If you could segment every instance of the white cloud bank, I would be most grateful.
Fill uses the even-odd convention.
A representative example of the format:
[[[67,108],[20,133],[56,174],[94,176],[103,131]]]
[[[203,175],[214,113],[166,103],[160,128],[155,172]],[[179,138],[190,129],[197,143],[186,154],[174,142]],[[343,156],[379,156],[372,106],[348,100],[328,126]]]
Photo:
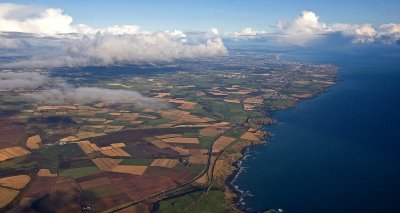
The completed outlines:
[[[303,11],[300,15],[290,22],[278,22],[276,32],[272,32],[258,31],[263,33],[253,34],[246,34],[241,33],[248,29],[252,28],[247,28],[240,32],[229,34],[228,37],[231,38],[239,35],[246,38],[262,38],[267,39],[285,44],[300,46],[306,46],[325,39],[330,36],[339,35],[345,38],[349,38],[354,43],[375,43],[394,44],[399,43],[400,37],[400,24],[393,23],[380,25],[378,28],[374,28],[371,24],[343,24],[337,23],[329,25],[321,21],[318,15],[310,11]]]
[[[34,71],[33,72],[21,71],[19,72],[3,71],[0,74],[0,91],[14,91],[18,89],[28,90],[26,94],[21,95],[23,99],[37,102],[46,103],[69,104],[84,104],[103,103],[107,105],[116,104],[134,104],[135,106],[157,108],[167,106],[167,104],[157,99],[146,97],[142,95],[137,91],[117,89],[113,89],[94,87],[78,87],[68,84],[55,81],[46,75],[46,74]]]
[[[5,90],[26,89],[34,89],[40,86],[48,81],[48,77],[45,75],[41,74],[37,72],[16,72],[6,71],[4,72],[0,72],[0,90]]]
[[[228,53],[216,28],[205,32],[194,34],[188,34],[178,30],[156,32],[152,33],[141,31],[138,25],[117,25],[101,29],[96,29],[86,25],[80,24],[75,25],[71,16],[64,14],[61,9],[53,8],[44,9],[31,6],[6,3],[0,3],[0,48],[22,48],[27,47],[32,48],[51,47],[55,53],[34,56],[30,59],[9,64],[7,66],[39,67],[48,66],[74,66],[97,65],[107,65],[117,63],[165,62],[179,59],[209,57]],[[25,35],[23,36],[15,36],[16,33]],[[49,44],[48,40],[52,40]]]
[[[71,85],[67,84],[59,84],[52,88],[42,90],[38,92],[26,94],[23,96],[27,99],[46,103],[69,104],[84,104],[103,103],[107,105],[118,104],[134,104],[135,106],[157,108],[162,106],[166,106],[166,104],[156,99],[146,97],[135,91],[124,90],[116,89],[112,89],[93,87],[75,87]]]

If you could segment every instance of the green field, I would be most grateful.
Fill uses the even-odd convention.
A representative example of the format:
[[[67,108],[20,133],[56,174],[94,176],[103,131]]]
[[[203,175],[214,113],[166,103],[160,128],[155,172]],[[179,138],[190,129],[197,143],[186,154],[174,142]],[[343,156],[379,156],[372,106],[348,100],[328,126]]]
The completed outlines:
[[[153,160],[151,159],[143,159],[137,158],[134,158],[130,159],[125,159],[119,164],[124,165],[133,165],[142,166],[146,166],[150,165]]]
[[[80,167],[82,168],[78,168],[68,169],[64,170],[59,173],[60,176],[67,176],[75,178],[75,179],[86,176],[99,173],[102,172],[99,168],[95,167]]]

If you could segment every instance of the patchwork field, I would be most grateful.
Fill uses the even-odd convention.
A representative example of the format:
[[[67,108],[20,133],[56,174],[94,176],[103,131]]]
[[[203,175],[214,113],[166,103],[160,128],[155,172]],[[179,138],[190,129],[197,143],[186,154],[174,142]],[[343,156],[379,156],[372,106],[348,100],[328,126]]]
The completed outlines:
[[[122,160],[120,159],[102,158],[94,158],[96,159],[92,159],[92,160],[100,170],[105,171],[110,171],[118,165]]]
[[[180,144],[178,143],[191,144],[199,144],[199,139],[197,138],[178,137],[173,137],[171,138],[167,138],[161,139],[163,142],[168,143],[176,143]]]
[[[214,143],[212,147],[212,151],[213,153],[218,152],[224,149],[229,145],[237,139],[225,136],[222,136],[218,138]]]
[[[32,136],[27,139],[26,146],[30,149],[36,149],[40,148],[41,143],[41,139],[39,135],[34,135],[36,136]]]
[[[122,157],[130,157],[131,155],[120,148],[118,147],[114,148],[113,146],[109,146],[107,147],[102,147],[101,149],[101,153],[103,153],[105,155],[115,157],[117,156]]]
[[[110,180],[106,177],[101,177],[103,178],[98,178],[82,182],[79,183],[80,187],[84,190],[85,190],[97,187],[111,184]]]
[[[150,166],[164,167],[168,168],[172,168],[177,165],[178,161],[175,159],[154,159]]]
[[[11,202],[19,193],[19,191],[5,188],[0,187],[0,208],[2,208]]]
[[[2,161],[18,157],[29,154],[30,152],[26,150],[21,147],[8,147],[10,148],[5,148],[0,150],[0,161]]]
[[[142,166],[124,165],[117,165],[110,171],[114,172],[125,173],[136,175],[143,175],[147,169],[147,166]]]
[[[25,187],[29,182],[31,179],[29,176],[25,175],[16,175],[18,176],[14,176],[2,178],[0,180],[0,187],[7,187],[15,189],[21,189]]]

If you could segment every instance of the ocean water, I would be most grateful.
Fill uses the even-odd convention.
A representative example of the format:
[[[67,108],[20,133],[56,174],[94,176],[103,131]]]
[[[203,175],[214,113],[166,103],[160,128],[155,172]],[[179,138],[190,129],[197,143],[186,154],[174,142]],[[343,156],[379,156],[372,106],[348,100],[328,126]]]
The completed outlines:
[[[400,212],[400,48],[396,47],[385,49],[376,47],[369,49],[354,49],[344,52],[302,51],[290,52],[282,56],[287,60],[314,63],[332,63],[340,68],[339,76],[341,80],[327,92],[313,99],[301,102],[296,108],[279,112],[272,116],[281,122],[277,125],[264,127],[274,134],[269,144],[251,148],[247,151],[248,155],[241,163],[243,170],[232,183],[246,193],[242,200],[242,207],[250,211],[257,211],[275,208],[281,208],[288,213],[303,212],[315,213],[344,212],[364,213],[369,212]]]

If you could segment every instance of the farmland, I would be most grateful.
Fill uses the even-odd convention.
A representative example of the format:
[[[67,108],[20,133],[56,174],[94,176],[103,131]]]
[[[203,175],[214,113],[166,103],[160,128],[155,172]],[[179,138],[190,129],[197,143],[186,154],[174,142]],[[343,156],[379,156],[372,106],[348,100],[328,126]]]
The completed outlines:
[[[57,103],[37,102],[21,98],[26,93],[36,91],[0,91],[0,177],[1,209],[15,211],[79,212],[85,209],[92,212],[119,210],[171,212],[177,206],[185,212],[229,212],[235,208],[231,203],[233,196],[225,183],[227,176],[236,170],[231,164],[240,157],[240,150],[253,144],[262,143],[266,134],[261,128],[263,124],[270,124],[274,122],[268,115],[278,110],[294,106],[299,100],[312,97],[328,88],[335,79],[336,68],[326,65],[310,65],[271,61],[266,57],[266,61],[256,66],[251,63],[259,63],[248,57],[243,64],[226,65],[224,59],[217,59],[203,63],[180,64],[175,71],[163,72],[149,71],[145,66],[141,68],[133,67],[94,68],[45,70],[64,82],[73,82],[82,86],[137,91],[152,102],[149,106],[125,102],[113,104],[100,102],[86,103]],[[66,206],[65,210],[59,210],[58,206]],[[239,56],[237,61],[243,61]]]

